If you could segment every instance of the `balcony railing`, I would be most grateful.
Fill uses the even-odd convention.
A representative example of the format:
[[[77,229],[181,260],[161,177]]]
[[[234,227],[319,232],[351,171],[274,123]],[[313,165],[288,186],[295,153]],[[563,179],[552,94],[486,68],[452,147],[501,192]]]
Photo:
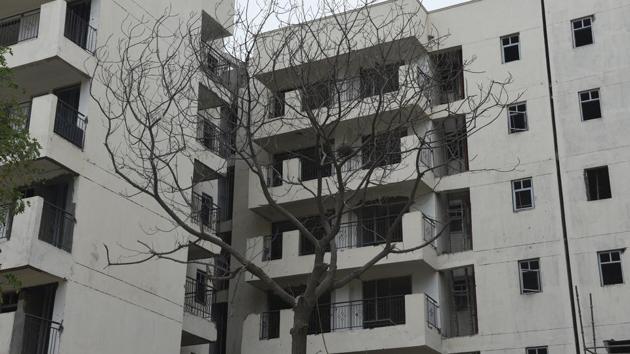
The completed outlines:
[[[238,66],[232,61],[227,58],[226,54],[222,53],[207,43],[203,42],[202,45],[202,68],[205,73],[215,81],[219,83],[229,90],[232,91],[238,79]]]
[[[60,337],[63,330],[63,326],[62,323],[43,318],[29,314],[25,314],[23,341],[21,354],[58,354],[59,352]]]
[[[440,318],[439,305],[437,301],[428,295],[425,294],[426,299],[425,304],[426,302],[426,316],[427,324],[431,329],[435,329],[439,332],[441,331],[440,326]]]
[[[309,321],[309,334],[327,333],[332,331],[364,329],[400,325],[405,324],[405,296],[401,295],[327,304],[320,304],[314,309]],[[280,320],[280,311],[270,311],[261,314],[260,331],[260,340],[279,338]]]
[[[207,113],[200,111],[197,116],[197,140],[205,147],[219,156],[224,157],[228,157],[230,145],[229,135],[213,123]]]
[[[382,297],[330,304],[330,311],[331,323],[330,327],[332,331],[346,329],[357,329],[383,327],[404,324],[405,322],[405,299],[404,295]]]
[[[83,149],[85,140],[85,132],[88,121],[86,117],[71,106],[60,100],[59,100],[57,104],[56,116],[55,117],[54,132],[78,147]]]
[[[29,39],[35,38],[38,36],[39,28],[40,12],[37,10],[0,20],[0,47],[7,47]]]
[[[280,326],[280,311],[273,311],[265,312],[260,315],[261,322],[260,323],[260,330],[259,339],[264,340],[276,338],[279,338]]]
[[[392,221],[391,218],[385,217],[378,217],[380,218],[360,220],[341,224],[336,240],[338,249],[363,247],[381,244],[385,242],[385,237],[390,230]],[[393,242],[402,241],[402,227],[396,227],[392,232],[391,239]]]
[[[199,282],[195,279],[187,276],[185,286],[185,294],[184,311],[193,315],[207,319],[211,317],[211,309],[213,301],[213,289],[207,284]]]
[[[212,198],[206,196],[202,194],[194,193],[193,192],[191,200],[191,219],[193,223],[203,228],[208,228],[209,231],[216,232],[218,228],[218,224],[221,220],[221,210],[217,205],[213,203]]]
[[[93,27],[89,25],[88,21],[87,21],[72,10],[68,10],[67,9],[64,36],[82,48],[93,54],[95,53],[96,48],[97,30]]]
[[[74,215],[48,202],[44,202],[42,213],[41,224],[39,234],[39,240],[43,241],[67,252],[71,252],[73,240],[73,232],[76,221]]]

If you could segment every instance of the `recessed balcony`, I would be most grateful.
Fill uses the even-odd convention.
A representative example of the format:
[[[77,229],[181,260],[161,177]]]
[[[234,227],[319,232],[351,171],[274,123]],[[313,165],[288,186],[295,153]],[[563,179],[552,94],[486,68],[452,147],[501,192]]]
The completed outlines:
[[[0,272],[9,272],[19,278],[22,287],[29,287],[55,282],[68,278],[73,262],[71,254],[74,228],[76,221],[74,215],[46,201],[41,197],[37,196],[22,200],[25,204],[25,211],[13,216],[8,206],[3,207],[6,212],[2,213],[6,218],[0,227],[0,247],[2,251],[0,255]]]
[[[440,332],[439,304],[429,296],[424,294],[410,294],[410,295],[358,300],[327,305],[319,310],[318,326],[312,323],[310,333],[307,339],[307,353],[345,353],[360,352],[399,353],[401,349],[411,350],[415,353],[440,353],[442,348],[442,340]],[[279,353],[290,352],[291,344],[290,330],[293,323],[293,314],[291,310],[282,310],[248,315],[243,326],[243,343],[244,353]],[[318,333],[325,332],[325,346]]]
[[[87,117],[59,99],[53,93],[35,98],[31,101],[21,105],[20,113],[28,117],[28,130],[31,137],[37,140],[40,145],[40,157],[33,163],[36,170],[42,177],[51,178],[54,174],[72,172],[77,173],[82,169],[83,159],[82,152],[86,139]]]
[[[211,320],[211,310],[213,302],[213,290],[207,283],[207,279],[198,279],[187,276],[185,284],[184,313],[182,328],[182,339],[181,346],[187,346],[205,344],[215,341],[217,333],[215,324]]]
[[[72,11],[67,9],[67,2],[63,0],[55,0],[44,4],[38,9],[11,17],[0,21],[0,45],[9,46],[13,54],[7,56],[7,66],[12,69],[15,81],[29,96],[37,95],[56,87],[68,86],[90,77],[94,63],[93,53],[96,48],[96,30]]]
[[[312,88],[303,88],[273,93],[277,97],[272,97],[266,108],[268,112],[260,114],[268,114],[271,118],[264,119],[264,125],[255,130],[255,139],[260,141],[278,135],[312,128],[312,123],[309,118],[306,111],[310,110],[322,123],[336,120],[331,117],[339,117],[343,121],[371,116],[378,113],[384,120],[396,116],[399,112],[410,117],[421,116],[428,105],[427,94],[423,80],[420,74],[418,64],[400,65],[391,73],[378,73],[389,77],[383,82],[368,75],[344,78],[337,81],[314,84]]]
[[[401,137],[398,153],[398,158],[388,160],[384,166],[374,168],[370,177],[370,181],[375,181],[367,188],[376,188],[380,186],[401,184],[413,182],[417,175],[417,162],[421,171],[429,170],[422,177],[418,193],[430,192],[434,184],[434,175],[430,170],[433,166],[433,152],[425,143],[424,147],[416,135]],[[277,203],[283,204],[309,200],[314,198],[314,194],[317,189],[318,178],[310,178],[314,174],[309,172],[309,166],[303,164],[300,158],[293,158],[282,161],[282,168],[270,164],[263,172],[271,195]],[[363,181],[368,171],[362,167],[369,164],[367,159],[358,154],[352,159],[348,160],[341,170],[344,175],[345,186],[346,190],[355,190],[360,187],[365,188]],[[270,208],[269,203],[264,194],[256,173],[250,170],[249,189],[249,208],[264,213]],[[328,173],[328,177],[322,177],[322,195],[331,195],[337,192],[337,178]],[[394,152],[390,151],[385,155],[394,155]]]
[[[271,278],[283,278],[311,274],[315,255],[300,253],[300,231],[288,231],[281,235],[280,250],[272,248],[272,236],[261,236],[247,239],[247,257],[264,270]],[[343,224],[336,239],[338,249],[338,270],[342,273],[362,266],[378,252],[384,243],[378,239],[378,234],[385,234],[390,220],[384,219],[385,223],[365,223],[361,221]],[[433,239],[437,232],[433,223],[420,212],[410,212],[403,215],[402,225],[400,235],[393,237],[394,243],[398,249],[410,249],[423,244]],[[405,263],[410,264],[419,263],[434,269],[436,268],[437,251],[432,244],[412,252],[400,254],[392,254],[380,261],[375,267],[384,265]],[[259,283],[259,279],[248,273],[248,282]],[[325,262],[329,262],[330,254],[326,254]]]

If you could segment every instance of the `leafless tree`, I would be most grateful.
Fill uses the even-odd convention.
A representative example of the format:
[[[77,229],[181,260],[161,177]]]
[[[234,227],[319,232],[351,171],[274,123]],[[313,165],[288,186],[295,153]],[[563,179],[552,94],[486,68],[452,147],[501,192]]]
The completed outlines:
[[[324,3],[324,19],[313,20],[314,15],[293,3],[282,6],[275,2],[252,17],[247,6],[236,13],[237,34],[229,42],[206,37],[203,18],[191,16],[184,18],[166,11],[159,19],[123,21],[121,38],[113,38],[100,49],[91,92],[106,119],[105,146],[115,172],[133,189],[128,197],[145,196],[156,202],[176,228],[190,234],[192,242],[178,244],[170,250],[157,250],[143,242],[136,260],[120,262],[108,258],[110,264],[127,265],[158,258],[187,262],[174,256],[181,249],[209,242],[235,261],[231,269],[221,272],[228,278],[248,271],[293,308],[292,353],[305,353],[309,320],[320,296],[348,284],[389,255],[413,252],[433,244],[446,226],[434,216],[423,216],[436,231],[413,243],[403,245],[400,232],[403,216],[413,209],[417,196],[433,191],[443,175],[468,170],[466,139],[498,118],[506,105],[515,100],[506,93],[510,77],[466,86],[463,77],[471,62],[463,58],[461,51],[441,49],[442,35],[427,27],[416,2],[395,1],[378,4],[365,3],[349,12],[345,1],[331,0]],[[216,233],[217,227],[207,222],[214,211],[200,200],[196,187],[226,165],[207,167],[202,161],[212,161],[210,149],[229,164],[245,166],[255,182],[253,193],[259,193],[276,220],[286,220],[298,231],[314,256],[311,272],[305,277],[302,290],[296,294],[268,275],[246,251],[234,248]],[[343,273],[338,270],[339,249],[358,245],[346,232],[349,217],[370,209],[388,209],[381,221],[355,225],[371,236],[374,253],[364,265]],[[313,207],[309,218],[286,205],[297,199],[308,199]],[[270,32],[262,31],[271,20],[284,27]],[[384,186],[395,186],[395,192],[383,192]]]

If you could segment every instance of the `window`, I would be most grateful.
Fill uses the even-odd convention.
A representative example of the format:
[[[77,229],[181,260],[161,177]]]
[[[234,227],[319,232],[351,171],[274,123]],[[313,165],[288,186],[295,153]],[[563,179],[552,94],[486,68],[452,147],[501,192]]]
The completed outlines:
[[[586,186],[587,196],[587,200],[591,201],[595,200],[606,199],[611,198],[611,191],[608,168],[606,165],[601,167],[587,169],[584,171]]]
[[[396,164],[401,162],[401,138],[407,135],[407,131],[403,128],[396,131],[392,131],[372,136],[364,136],[362,139],[362,161],[364,168],[368,169],[374,167],[381,167],[389,165]]]
[[[323,81],[311,85],[307,87],[302,90],[302,111],[318,109],[329,105],[332,94],[331,89],[333,84],[329,81]]]
[[[621,354],[626,353],[630,353],[630,340],[616,340],[610,339],[612,340],[605,340],[604,343],[606,347],[607,351],[607,353],[619,353]]]
[[[317,146],[293,152],[293,155],[299,157],[300,163],[301,181],[313,180],[331,176],[333,171],[331,161],[332,152],[331,144],[323,147]]]
[[[461,47],[444,50],[430,55],[435,74],[433,75],[437,85],[436,104],[447,104],[464,98],[464,74],[463,55]]]
[[[593,42],[592,26],[593,16],[589,16],[578,19],[572,20],[572,27],[573,33],[574,47],[580,47],[586,45],[592,44]]]
[[[600,100],[599,89],[593,89],[586,91],[580,92],[579,95],[581,106],[582,119],[587,120],[600,118],[602,117],[600,104]]]
[[[207,302],[206,290],[207,286],[207,276],[206,272],[197,269],[195,284],[195,302],[202,304],[206,304]]]
[[[515,133],[529,130],[528,129],[527,118],[527,112],[526,105],[523,101],[523,103],[516,103],[508,106],[508,121],[509,133]]]
[[[519,266],[521,286],[521,293],[526,294],[537,293],[542,291],[541,279],[540,274],[540,264],[539,259],[531,259],[529,260],[525,260],[519,261]]]
[[[505,36],[501,38],[502,52],[503,58],[503,62],[506,63],[519,60],[520,58],[520,47],[519,34],[513,34],[511,35]]]
[[[513,206],[515,211],[533,208],[534,206],[533,186],[531,178],[527,178],[523,179],[517,180],[512,181],[513,197]]]
[[[210,226],[212,222],[212,211],[213,201],[212,197],[204,193],[202,193],[201,198],[201,222],[202,222],[204,226]]]
[[[270,98],[269,110],[270,108],[270,117],[273,118],[280,117],[285,115],[285,91],[277,91],[271,93]]]
[[[526,349],[526,354],[548,354],[548,349],[546,346],[542,346],[540,347],[531,347]]]
[[[399,64],[390,64],[392,65],[379,66],[370,69],[362,70],[360,75],[361,87],[361,97],[365,98],[399,90]]]
[[[395,325],[405,323],[405,295],[412,294],[411,278],[409,275],[404,277],[400,277],[367,281],[363,281],[363,299],[362,303],[363,311],[363,328],[371,328]]]
[[[601,282],[603,286],[608,285],[620,284],[623,283],[623,279],[621,259],[621,255],[625,250],[613,250],[609,251],[598,252],[598,256],[599,264],[600,268]]]
[[[263,243],[263,249],[262,260],[267,261],[281,259],[282,257],[282,234],[275,234],[271,235],[264,236]]]

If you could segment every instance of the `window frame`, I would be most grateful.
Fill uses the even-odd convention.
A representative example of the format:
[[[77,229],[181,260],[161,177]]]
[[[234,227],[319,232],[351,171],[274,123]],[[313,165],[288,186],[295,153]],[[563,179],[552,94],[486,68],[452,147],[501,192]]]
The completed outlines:
[[[595,88],[580,91],[578,93],[578,97],[580,105],[581,120],[586,121],[603,118],[602,105],[601,95],[601,91],[599,87]],[[594,101],[598,101],[600,114],[600,117],[585,119],[584,115],[583,103],[593,102]],[[589,94],[589,99],[584,101],[582,99],[582,94]],[[597,98],[595,99],[592,98],[592,93],[597,91]]]
[[[525,350],[525,354],[542,354],[538,351],[543,350],[544,350],[544,354],[548,354],[548,346],[537,346],[535,347],[527,347]]]
[[[623,268],[623,264],[622,255],[625,251],[625,248],[621,249],[616,249],[601,251],[597,251],[597,259],[600,276],[600,283],[601,287],[625,284]],[[616,264],[616,263],[620,264],[621,276],[621,282],[612,284],[604,284],[604,280],[602,268],[602,264]],[[600,255],[607,254],[609,255],[609,261],[602,263]],[[619,261],[612,261],[612,253],[619,253]]]
[[[572,39],[573,48],[578,48],[594,44],[594,33],[593,29],[594,15],[587,15],[589,16],[585,16],[573,19],[570,22],[571,27]],[[591,36],[591,43],[578,46],[576,46],[576,30],[580,30],[586,28],[590,28]],[[574,24],[579,21],[582,22],[582,27],[575,29]],[[583,21],[586,19],[590,20],[590,24],[588,26],[584,26]]]
[[[206,290],[208,283],[208,273],[200,269],[197,269],[195,279],[195,292],[194,301],[199,304],[203,305],[207,305],[208,301],[207,300],[207,295]]]
[[[593,201],[611,199],[612,197],[612,187],[610,179],[610,170],[607,164],[603,166],[598,166],[584,169],[585,190],[586,194],[587,201]],[[600,197],[599,187],[599,183],[595,183],[598,185],[597,198],[592,198],[589,186],[590,186],[589,176],[589,172],[592,172],[600,170],[604,170],[605,168],[608,179],[608,187],[609,195],[605,197]],[[599,180],[599,175],[598,178]]]
[[[529,130],[528,117],[527,109],[527,105],[526,101],[522,101],[511,104],[507,106],[508,122],[508,133],[511,134],[520,133],[525,132]],[[516,113],[518,114],[522,113],[524,117],[524,122],[525,128],[521,130],[517,129],[512,126],[512,113]],[[524,111],[522,112],[518,111],[519,106],[524,106]],[[511,111],[512,108],[516,108],[516,111]]]
[[[535,294],[543,292],[542,282],[541,265],[540,258],[531,258],[518,261],[518,266],[520,282],[520,293],[523,295],[528,295]],[[537,274],[538,290],[526,290],[524,284],[524,275],[525,271],[530,272],[534,272]],[[534,261],[538,263],[538,268],[533,270],[531,266],[530,262],[534,262]],[[523,269],[522,264],[526,263],[528,264],[528,269]]]
[[[521,52],[520,47],[521,49],[520,33],[518,32],[510,34],[500,37],[502,63],[505,64],[516,61],[520,61],[522,58]],[[515,46],[518,47],[517,48],[518,54],[518,59],[511,60],[506,62],[505,53],[506,48],[508,48]],[[517,37],[518,42],[516,43],[512,43],[512,39],[513,37]],[[506,45],[503,42],[504,39],[508,39],[510,43]]]
[[[511,181],[512,196],[513,202],[513,211],[516,212],[528,210],[533,209],[535,206],[533,181],[533,177],[527,177],[523,178],[517,179]],[[516,193],[519,191],[523,191],[529,189],[531,197],[531,206],[525,207],[517,208],[516,201]],[[523,188],[521,183],[521,187],[517,190],[515,187],[515,183],[524,181],[529,179],[530,183],[530,187]]]

